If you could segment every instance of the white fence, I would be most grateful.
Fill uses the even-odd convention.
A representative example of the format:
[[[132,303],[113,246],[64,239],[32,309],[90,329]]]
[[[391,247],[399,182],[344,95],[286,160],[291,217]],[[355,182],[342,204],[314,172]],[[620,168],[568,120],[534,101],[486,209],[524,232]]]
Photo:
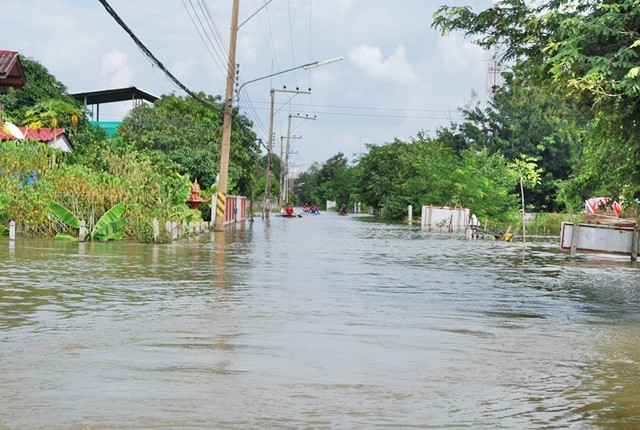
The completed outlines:
[[[438,228],[447,229],[447,231],[460,230],[465,230],[469,223],[470,211],[468,208],[443,206],[423,205],[422,207],[421,222],[421,228]]]

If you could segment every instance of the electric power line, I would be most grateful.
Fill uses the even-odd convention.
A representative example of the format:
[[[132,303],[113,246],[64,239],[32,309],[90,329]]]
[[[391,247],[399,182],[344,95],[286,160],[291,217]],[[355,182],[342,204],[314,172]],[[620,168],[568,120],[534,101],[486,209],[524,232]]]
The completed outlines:
[[[106,10],[131,38],[148,59],[165,73],[170,79],[176,85],[197,101],[206,107],[223,115],[225,115],[224,109],[210,103],[200,97],[188,88],[169,71],[140,40],[124,22],[106,0],[99,0]],[[252,130],[248,129],[238,121],[234,115],[234,119],[242,132],[247,136],[253,138],[254,134]]]

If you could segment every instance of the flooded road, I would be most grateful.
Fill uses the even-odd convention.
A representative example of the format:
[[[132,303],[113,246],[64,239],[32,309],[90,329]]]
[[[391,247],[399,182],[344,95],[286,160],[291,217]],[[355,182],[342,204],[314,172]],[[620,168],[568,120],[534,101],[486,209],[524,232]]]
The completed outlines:
[[[326,214],[290,219],[274,217],[221,233],[207,234],[164,245],[124,243],[73,243],[20,239],[11,247],[6,237],[0,240],[0,429],[369,429],[374,428],[467,429],[631,429],[640,423],[640,266],[623,259],[582,256],[574,262],[558,249],[558,238],[532,238],[525,254],[520,243],[466,240],[465,235],[422,231],[416,227],[375,222],[365,217]]]

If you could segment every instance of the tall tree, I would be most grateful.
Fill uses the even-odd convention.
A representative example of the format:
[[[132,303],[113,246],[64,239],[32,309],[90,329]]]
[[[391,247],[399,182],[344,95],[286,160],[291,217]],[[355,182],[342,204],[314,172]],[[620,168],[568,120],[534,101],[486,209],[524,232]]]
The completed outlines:
[[[36,60],[21,56],[20,60],[26,76],[26,86],[19,88],[13,88],[6,94],[0,95],[0,101],[6,105],[2,115],[16,124],[39,128],[43,127],[64,128],[72,141],[76,152],[82,153],[86,148],[104,140],[106,136],[102,129],[89,123],[86,117],[85,110],[80,103],[68,94],[67,87],[48,71],[48,69]],[[73,160],[77,159],[76,155],[65,154],[64,157]]]
[[[576,99],[586,108],[591,109],[595,120],[590,128],[591,134],[582,163],[590,167],[583,172],[582,182],[596,182],[592,188],[615,193],[624,190],[636,197],[640,197],[640,126],[637,119],[640,114],[640,69],[637,62],[640,52],[640,8],[637,0],[551,0],[536,2],[521,0],[501,0],[492,7],[477,13],[466,7],[441,6],[435,15],[433,26],[445,33],[460,29],[477,44],[487,49],[499,49],[499,59],[510,64],[518,74],[558,93]],[[615,164],[598,162],[601,154],[613,152]]]
[[[552,93],[538,86],[534,86],[533,82],[519,79],[508,73],[503,86],[495,90],[492,97],[486,106],[477,103],[475,107],[463,110],[466,120],[459,131],[468,138],[469,146],[478,149],[487,148],[492,154],[500,152],[509,160],[515,160],[523,153],[528,154],[539,160],[539,165],[545,172],[541,179],[541,185],[527,194],[527,203],[539,211],[556,211],[562,208],[562,203],[558,201],[558,187],[561,181],[568,179],[578,161],[586,134],[584,126],[590,122],[590,115],[570,100]]]
[[[175,163],[180,174],[189,174],[190,178],[207,187],[213,183],[218,174],[220,159],[220,144],[222,132],[222,107],[219,97],[212,97],[201,93],[197,95],[212,105],[220,106],[220,110],[213,110],[190,97],[182,97],[171,94],[162,97],[152,105],[141,105],[130,111],[116,131],[116,140],[135,149],[155,151]],[[249,131],[249,121],[244,117],[237,114],[232,133],[229,174],[230,192],[237,192],[247,195],[251,192],[254,170],[258,155],[258,148],[254,133]]]

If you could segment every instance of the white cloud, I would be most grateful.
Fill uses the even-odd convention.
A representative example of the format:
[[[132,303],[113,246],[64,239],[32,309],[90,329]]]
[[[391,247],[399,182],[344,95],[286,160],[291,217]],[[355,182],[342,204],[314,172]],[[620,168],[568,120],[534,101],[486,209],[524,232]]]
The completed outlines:
[[[343,56],[346,60],[307,71],[297,70],[259,80],[243,88],[243,101],[239,109],[253,121],[256,133],[265,140],[268,135],[270,89],[282,87],[312,88],[313,95],[290,98],[278,94],[275,124],[284,124],[281,133],[287,133],[287,112],[317,114],[317,121],[305,121],[304,140],[296,143],[295,162],[302,165],[302,160],[323,161],[341,151],[347,155],[362,151],[364,143],[390,142],[396,137],[404,139],[422,129],[433,131],[451,116],[455,119],[458,107],[463,105],[473,91],[484,92],[489,55],[457,33],[443,37],[429,25],[439,2],[420,0],[291,0],[271,3],[240,27],[236,57],[240,67],[240,83],[268,76],[313,61]],[[173,93],[184,95],[158,67],[154,66],[99,2],[72,0],[2,0],[3,17],[29,17],[30,37],[24,37],[24,20],[16,18],[3,20],[3,49],[14,50],[39,61],[74,93],[133,85],[158,96]],[[145,45],[189,89],[215,95],[224,95],[231,2],[209,2],[210,15],[190,6],[190,2],[162,2],[163,7],[156,7],[158,0],[109,0],[111,6]],[[100,105],[100,120],[119,120],[132,103]],[[247,19],[264,4],[266,0],[247,0],[241,6],[240,21]],[[196,11],[208,31],[213,30],[206,24],[211,17],[222,40],[210,33],[211,43],[204,43]],[[491,0],[473,0],[474,9],[490,8]],[[447,4],[463,5],[465,0],[446,0]]]
[[[129,64],[127,54],[117,49],[116,49],[109,52],[102,60],[101,76],[107,88],[115,88],[129,86],[133,85],[133,70]]]
[[[437,57],[443,68],[455,71],[464,71],[470,67],[475,67],[483,62],[483,58],[488,56],[487,52],[459,34],[455,34],[440,38],[438,44]]]
[[[386,59],[384,57],[380,48],[367,45],[362,45],[350,51],[349,56],[351,60],[362,72],[375,79],[398,82],[411,83],[415,81],[416,77],[415,73],[411,65],[407,59],[406,50],[403,45],[398,45],[394,53]]]

